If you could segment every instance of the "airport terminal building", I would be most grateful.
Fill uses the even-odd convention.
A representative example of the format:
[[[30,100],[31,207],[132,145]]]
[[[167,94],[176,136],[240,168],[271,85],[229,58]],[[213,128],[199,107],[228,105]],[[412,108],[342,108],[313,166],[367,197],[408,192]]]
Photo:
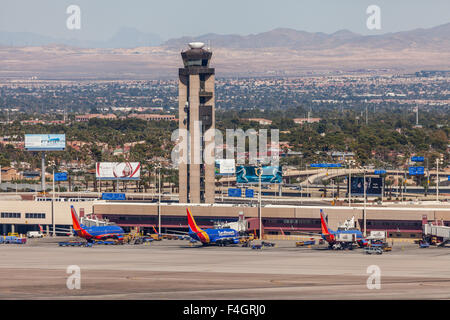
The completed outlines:
[[[80,216],[100,220],[105,219],[122,227],[127,231],[133,228],[137,227],[146,233],[153,233],[153,227],[158,228],[158,203],[95,200],[77,202],[55,201],[52,206],[52,201],[14,200],[0,200],[0,233],[5,235],[9,232],[16,232],[24,234],[28,231],[38,231],[40,225],[44,231],[51,234],[53,221],[56,227],[69,229],[72,223],[69,207],[73,204]],[[262,222],[264,234],[296,234],[301,231],[320,232],[320,219],[319,210],[323,209],[328,216],[329,226],[334,229],[344,221],[354,216],[360,228],[363,229],[363,208],[355,206],[351,207],[337,206],[313,206],[301,205],[297,206],[267,205],[262,208]],[[258,206],[223,204],[195,204],[161,203],[161,224],[162,232],[169,230],[188,231],[186,208],[190,208],[198,224],[202,228],[213,227],[215,222],[233,222],[238,220],[240,215],[246,219],[248,232],[258,232]],[[390,237],[420,238],[422,230],[422,219],[425,214],[428,220],[442,220],[445,225],[450,226],[450,208],[441,205],[415,206],[393,206],[375,206],[367,207],[367,231],[376,230],[387,230]]]

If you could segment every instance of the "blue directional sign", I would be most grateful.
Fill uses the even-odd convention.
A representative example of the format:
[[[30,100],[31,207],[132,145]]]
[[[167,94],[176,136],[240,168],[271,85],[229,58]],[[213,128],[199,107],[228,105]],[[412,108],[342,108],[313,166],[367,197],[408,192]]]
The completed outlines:
[[[228,196],[231,197],[241,197],[242,195],[242,190],[239,188],[229,188],[228,191]]]
[[[329,168],[342,167],[342,164],[325,163],[317,163],[313,164],[310,164],[310,167],[313,168]]]
[[[378,169],[374,171],[374,174],[378,175],[385,174],[386,174],[386,170],[382,169]]]
[[[245,197],[248,198],[254,198],[254,190],[252,189],[246,189],[245,192]]]
[[[450,176],[448,176],[448,181],[450,181]]]
[[[102,200],[126,200],[126,196],[125,193],[102,193]]]
[[[54,180],[55,182],[60,181],[67,181],[68,179],[67,172],[55,172],[54,175]]]
[[[424,157],[422,156],[413,156],[415,157],[411,157],[411,161],[416,162],[422,162],[424,161]]]
[[[424,167],[409,167],[409,175],[424,175]]]

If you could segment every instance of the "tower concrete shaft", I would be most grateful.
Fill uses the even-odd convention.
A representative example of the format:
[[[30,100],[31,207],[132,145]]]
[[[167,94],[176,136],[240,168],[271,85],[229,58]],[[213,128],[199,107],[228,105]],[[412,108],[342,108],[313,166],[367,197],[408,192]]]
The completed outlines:
[[[215,91],[214,87],[215,75],[215,69],[208,66],[212,55],[210,51],[203,49],[203,43],[190,43],[190,49],[181,53],[185,68],[179,68],[179,128],[187,131],[189,135],[180,137],[179,170],[179,203],[214,203],[215,195],[214,133],[215,123]],[[209,151],[206,157],[205,150]]]

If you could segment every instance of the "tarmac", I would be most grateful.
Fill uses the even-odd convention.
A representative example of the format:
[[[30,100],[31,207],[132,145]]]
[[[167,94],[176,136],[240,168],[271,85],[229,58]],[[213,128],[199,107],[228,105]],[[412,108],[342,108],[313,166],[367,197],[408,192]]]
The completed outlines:
[[[364,299],[450,299],[450,251],[448,247],[441,248],[433,247],[420,249],[417,245],[406,242],[395,242],[392,252],[386,252],[381,255],[366,255],[362,249],[339,251],[328,250],[323,246],[296,248],[294,241],[276,241],[276,246],[259,250],[237,246],[227,247],[202,247],[179,240],[165,240],[147,245],[96,245],[92,247],[59,247],[56,239],[32,239],[25,245],[0,245],[0,299],[207,299]],[[67,283],[72,274],[66,272],[70,265],[80,266],[80,289],[69,289]],[[368,266],[378,266],[380,273],[380,289],[369,289],[367,283],[374,284],[372,272],[368,271]]]

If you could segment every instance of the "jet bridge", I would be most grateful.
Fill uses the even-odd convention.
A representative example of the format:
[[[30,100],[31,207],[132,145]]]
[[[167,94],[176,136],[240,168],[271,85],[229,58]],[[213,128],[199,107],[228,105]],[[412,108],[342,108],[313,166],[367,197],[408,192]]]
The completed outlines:
[[[450,227],[444,225],[443,221],[435,221],[435,223],[430,222],[429,224],[425,217],[423,217],[423,237],[426,238],[436,237],[442,239],[442,243],[439,245],[443,246],[447,243],[450,242]]]

